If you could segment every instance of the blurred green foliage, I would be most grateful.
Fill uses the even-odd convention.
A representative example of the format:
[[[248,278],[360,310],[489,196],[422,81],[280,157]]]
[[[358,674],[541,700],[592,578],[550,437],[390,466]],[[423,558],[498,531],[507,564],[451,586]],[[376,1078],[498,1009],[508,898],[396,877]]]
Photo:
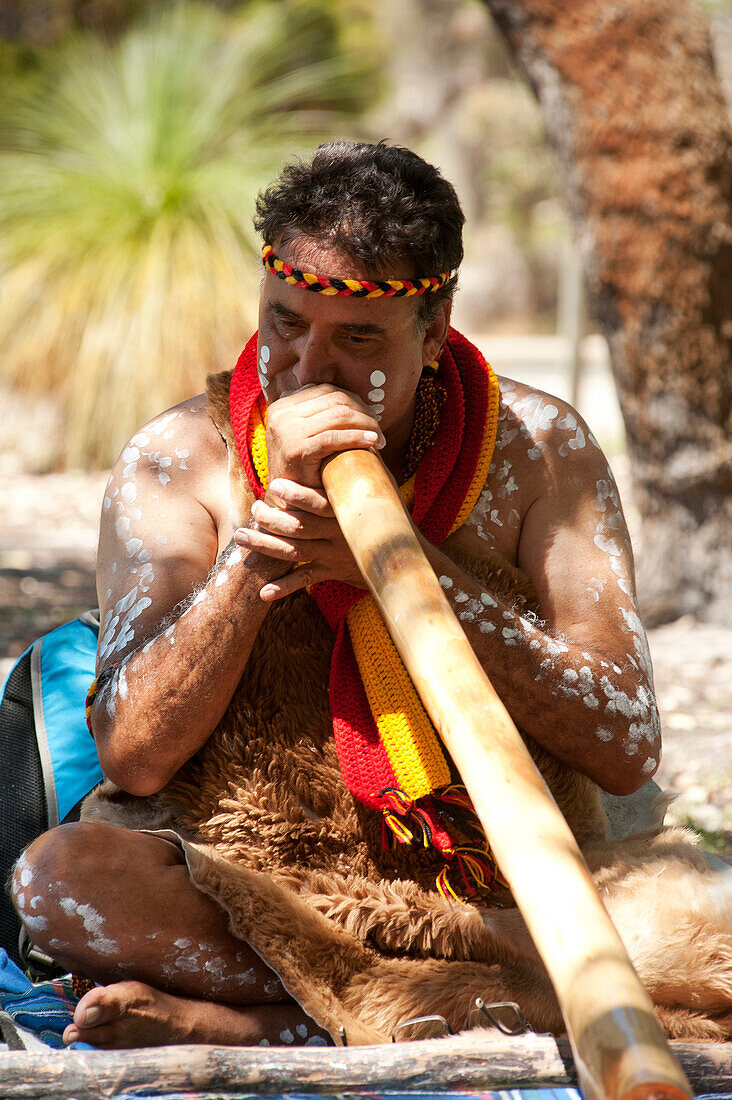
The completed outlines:
[[[72,33],[49,48],[19,46],[14,61],[17,78],[0,102],[0,336],[4,349],[0,373],[9,383],[61,395],[66,407],[66,464],[109,464],[123,441],[141,422],[167,405],[200,389],[206,371],[230,366],[255,321],[255,300],[260,271],[251,220],[256,195],[289,157],[331,135],[351,131],[369,83],[369,66],[345,43],[344,5],[322,0],[281,0],[276,4],[252,1],[228,13],[197,3],[166,5],[145,14],[111,42],[90,31]]]

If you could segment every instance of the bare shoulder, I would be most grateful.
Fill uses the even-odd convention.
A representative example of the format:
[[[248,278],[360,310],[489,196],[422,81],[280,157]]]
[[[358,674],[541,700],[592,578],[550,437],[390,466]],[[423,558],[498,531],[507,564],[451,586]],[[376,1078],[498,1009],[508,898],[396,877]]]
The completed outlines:
[[[576,491],[583,485],[594,485],[600,474],[607,472],[607,463],[594,436],[578,412],[567,402],[553,395],[507,377],[499,377],[500,399],[497,431],[493,455],[485,485],[461,536],[463,542],[471,541],[474,552],[481,548],[499,553],[513,564],[518,564],[521,535],[526,517],[538,500],[553,496],[558,492]]]
[[[499,428],[496,446],[497,451],[510,450],[513,460],[539,473],[546,468],[574,456],[583,458],[598,455],[604,458],[594,435],[577,410],[566,401],[554,395],[508,378],[500,378],[502,417],[499,421]]]
[[[210,417],[205,395],[199,395],[159,414],[137,431],[123,448],[111,472],[103,500],[97,567],[97,582],[102,624],[99,654],[100,668],[111,659],[119,660],[204,579],[214,563],[222,542],[228,541],[227,462],[226,447]]]
[[[210,495],[218,496],[218,482],[225,480],[226,460],[226,447],[209,414],[206,394],[199,394],[157,415],[134,434],[122,450],[109,482],[128,481],[132,478],[146,478],[151,484],[157,481],[158,490],[196,497],[209,508],[215,504]]]

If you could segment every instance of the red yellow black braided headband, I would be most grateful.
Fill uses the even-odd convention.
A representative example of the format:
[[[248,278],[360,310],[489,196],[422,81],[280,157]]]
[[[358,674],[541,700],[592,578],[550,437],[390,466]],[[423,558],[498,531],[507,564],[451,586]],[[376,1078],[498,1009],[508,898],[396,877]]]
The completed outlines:
[[[424,278],[413,281],[399,280],[373,281],[363,281],[319,275],[294,268],[277,257],[270,245],[265,244],[262,249],[262,262],[266,268],[279,278],[293,286],[332,296],[349,296],[369,298],[415,296],[441,289],[455,272],[446,271],[435,277]]]

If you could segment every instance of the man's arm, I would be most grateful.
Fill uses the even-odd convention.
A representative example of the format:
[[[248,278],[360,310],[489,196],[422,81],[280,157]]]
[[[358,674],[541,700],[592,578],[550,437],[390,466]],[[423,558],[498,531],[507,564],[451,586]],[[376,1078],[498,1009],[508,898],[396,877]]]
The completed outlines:
[[[632,551],[613,476],[591,433],[575,414],[587,443],[583,450],[567,448],[566,434],[555,426],[542,433],[542,464],[534,471],[538,494],[523,516],[516,561],[535,586],[541,618],[520,614],[493,593],[486,592],[438,550],[428,544],[426,552],[478,656],[517,725],[555,755],[595,780],[603,788],[615,794],[629,794],[654,774],[660,758],[660,727],[653,689],[650,655],[636,603]]]
[[[228,705],[268,607],[257,596],[263,584],[283,571],[281,564],[231,545],[219,556],[221,516],[226,516],[226,500],[217,500],[221,480],[226,491],[226,449],[207,413],[205,399],[197,398],[159,416],[132,438],[111,473],[103,505],[97,572],[101,617],[97,670],[101,685],[91,714],[92,727],[104,773],[132,794],[153,794],[204,744]]]

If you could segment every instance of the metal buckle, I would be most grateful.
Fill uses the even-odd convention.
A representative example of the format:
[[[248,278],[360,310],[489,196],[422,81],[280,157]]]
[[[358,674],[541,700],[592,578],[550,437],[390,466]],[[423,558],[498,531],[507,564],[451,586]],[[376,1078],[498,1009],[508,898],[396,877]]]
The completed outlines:
[[[509,1036],[514,1036],[533,1032],[532,1028],[522,1013],[518,1004],[510,1001],[497,1002],[486,1005],[482,998],[476,997],[475,1006],[481,1014],[489,1023],[503,1034]],[[500,1010],[508,1010],[512,1013],[516,1024],[512,1027],[509,1017],[509,1023],[496,1012]],[[470,1013],[466,1025],[470,1028]]]
[[[410,1019],[400,1022],[394,1029],[392,1033],[392,1043],[397,1043],[397,1033],[401,1030],[408,1027],[420,1024],[429,1023],[437,1023],[441,1025],[445,1036],[451,1036],[453,1032],[445,1018],[440,1015],[430,1015]]]

